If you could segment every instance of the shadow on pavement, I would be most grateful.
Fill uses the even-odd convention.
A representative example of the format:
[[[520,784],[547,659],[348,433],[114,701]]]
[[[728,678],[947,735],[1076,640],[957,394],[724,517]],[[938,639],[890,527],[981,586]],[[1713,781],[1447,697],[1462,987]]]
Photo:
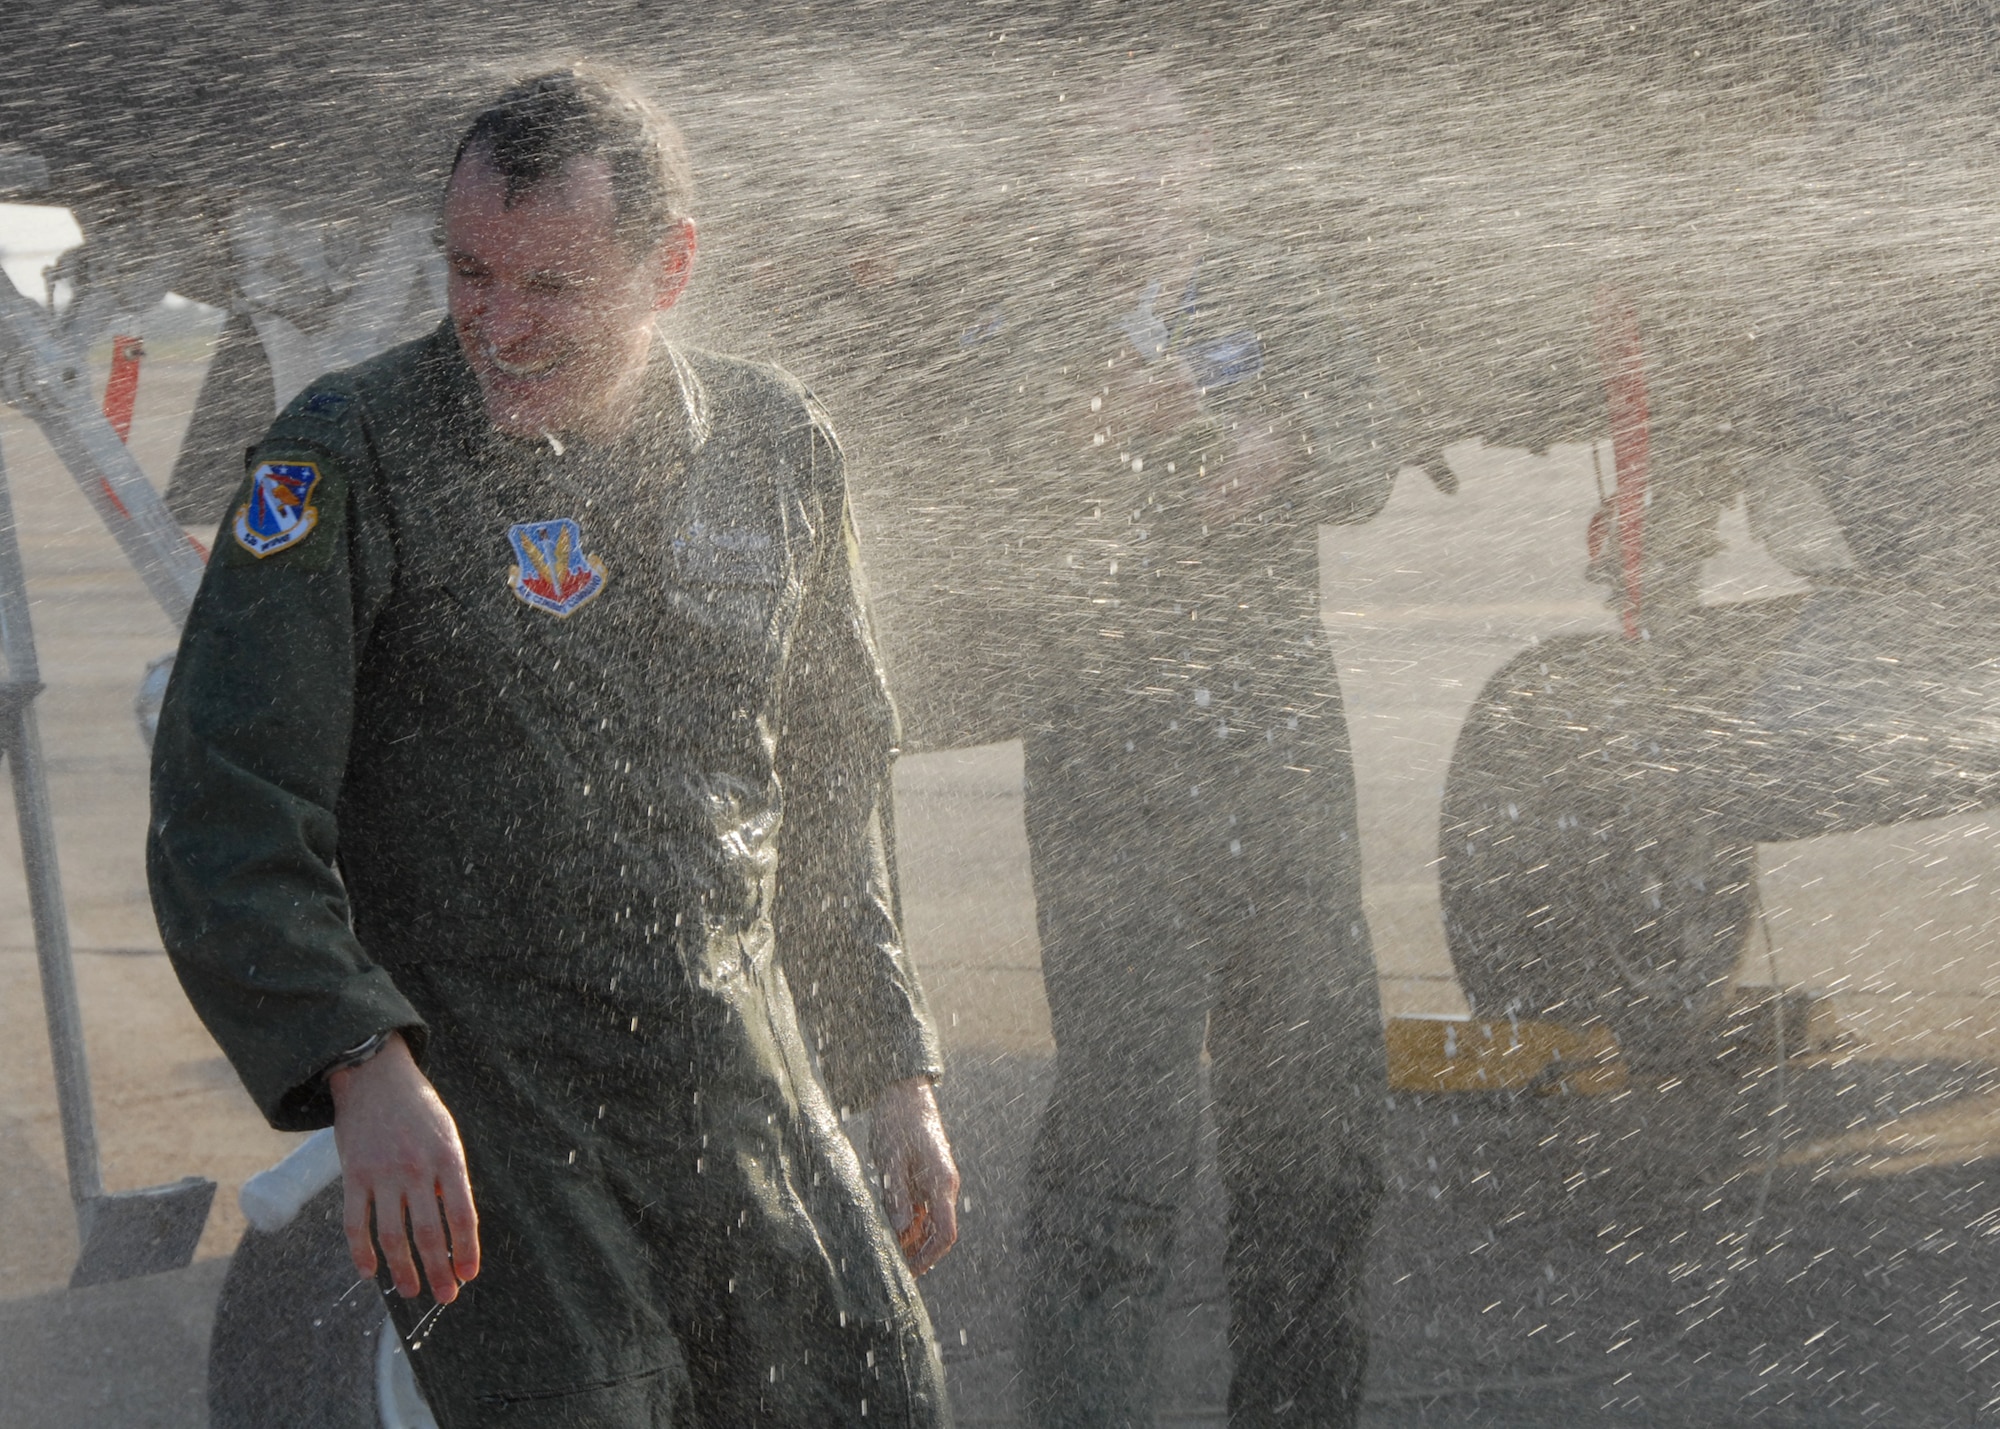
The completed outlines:
[[[1882,1062],[1849,1057],[1742,1076],[1708,1071],[1598,1099],[1398,1095],[1391,1124],[1387,1195],[1373,1251],[1374,1346],[1366,1425],[1980,1424],[1997,1421],[2000,1329],[2000,1191],[1993,1183],[1998,1073],[1988,1066]],[[969,1198],[959,1249],[923,1283],[944,1347],[961,1425],[1019,1423],[1014,1353],[1021,1173],[1051,1068],[1047,1057],[967,1054],[956,1062],[944,1090]],[[1227,1361],[1221,1264],[1222,1198],[1209,1146],[1185,1218],[1160,1370],[1162,1424],[1221,1423]]]
[[[215,1304],[227,1262],[211,1258],[174,1272],[76,1291],[54,1291],[0,1302],[0,1425],[57,1429],[204,1429],[207,1350]]]

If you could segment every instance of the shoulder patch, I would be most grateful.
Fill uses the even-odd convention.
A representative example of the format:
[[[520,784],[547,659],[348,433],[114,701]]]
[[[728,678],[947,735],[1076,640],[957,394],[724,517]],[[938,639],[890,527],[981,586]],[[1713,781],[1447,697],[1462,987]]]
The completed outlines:
[[[253,470],[248,498],[238,510],[232,524],[236,542],[261,559],[305,541],[318,524],[319,514],[314,498],[322,476],[315,463],[301,461],[263,462]]]
[[[1189,354],[1189,363],[1198,386],[1207,392],[1220,389],[1261,374],[1264,367],[1264,353],[1262,341],[1256,331],[1247,329],[1229,334],[1200,345]]]

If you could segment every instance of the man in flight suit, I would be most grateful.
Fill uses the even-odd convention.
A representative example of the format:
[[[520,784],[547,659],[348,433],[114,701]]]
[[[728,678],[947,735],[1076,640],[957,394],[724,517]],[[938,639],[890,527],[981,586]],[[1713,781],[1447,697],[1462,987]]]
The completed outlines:
[[[1170,89],[1116,85],[1105,103],[1069,119],[1091,173],[1079,207],[1079,271],[1040,312],[1008,315],[1035,350],[1016,362],[1038,392],[1039,457],[1023,457],[1024,479],[1047,494],[1037,528],[1022,533],[1044,576],[1036,604],[1044,635],[1025,750],[1027,827],[1057,1074],[1031,1158],[1023,1360],[1033,1423],[1099,1429],[1149,1424],[1175,1227],[1192,1185],[1207,1047],[1228,1213],[1232,1426],[1353,1424],[1368,1342],[1361,1290],[1367,1233],[1379,1191],[1379,1123],[1386,1091],[1376,977],[1362,906],[1353,773],[1340,696],[1319,613],[1318,525],[1368,519],[1386,502],[1395,469],[1387,399],[1321,271],[1281,246],[1210,243],[1193,187],[1205,153]]]
[[[440,227],[450,276],[450,321],[431,335],[308,386],[255,451],[186,630],[156,744],[150,870],[163,936],[188,994],[274,1126],[336,1128],[351,1250],[363,1274],[385,1273],[420,1383],[443,1426],[938,1425],[948,1418],[933,1335],[912,1281],[951,1245],[957,1180],[931,1093],[940,1053],[893,916],[881,827],[896,725],[868,632],[838,444],[814,399],[776,369],[672,347],[654,329],[685,286],[695,249],[686,161],[666,123],[617,82],[565,70],[510,89],[472,125],[455,160]],[[894,1231],[875,1206],[835,1108],[873,1109],[873,1150]]]

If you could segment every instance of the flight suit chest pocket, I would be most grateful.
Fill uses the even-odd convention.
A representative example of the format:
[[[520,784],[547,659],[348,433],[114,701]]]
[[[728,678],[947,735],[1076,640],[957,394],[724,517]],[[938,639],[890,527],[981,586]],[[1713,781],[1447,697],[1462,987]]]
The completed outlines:
[[[746,513],[735,521],[697,514],[680,525],[671,542],[672,577],[685,584],[764,589],[774,589],[782,585],[787,556],[778,531],[758,513]]]
[[[668,551],[668,596],[681,616],[711,639],[730,644],[770,645],[789,606],[796,581],[783,523],[747,503],[738,510],[689,512],[673,532]]]

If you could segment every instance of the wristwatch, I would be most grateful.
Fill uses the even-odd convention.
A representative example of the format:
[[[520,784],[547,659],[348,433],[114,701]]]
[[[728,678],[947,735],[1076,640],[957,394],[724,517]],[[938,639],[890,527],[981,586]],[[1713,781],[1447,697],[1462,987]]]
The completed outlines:
[[[370,1060],[381,1051],[392,1033],[393,1029],[380,1031],[352,1047],[340,1053],[324,1070],[321,1075],[323,1079],[328,1078],[335,1072],[357,1067]]]

